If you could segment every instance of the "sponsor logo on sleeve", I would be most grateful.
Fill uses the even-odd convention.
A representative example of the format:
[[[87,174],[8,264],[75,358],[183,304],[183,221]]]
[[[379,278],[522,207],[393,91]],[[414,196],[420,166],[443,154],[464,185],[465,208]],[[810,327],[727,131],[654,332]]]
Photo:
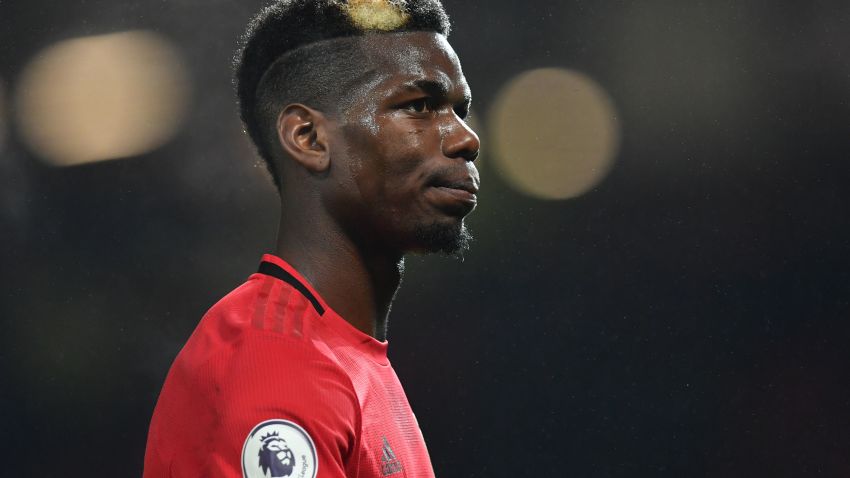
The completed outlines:
[[[309,434],[300,426],[290,421],[281,419],[275,419],[262,422],[255,426],[247,438],[243,447],[242,456],[243,478],[316,478],[318,466],[315,446]]]
[[[400,461],[397,457],[389,443],[386,436],[382,436],[383,445],[382,448],[381,461],[382,475],[387,476],[402,472],[403,471],[403,467]]]

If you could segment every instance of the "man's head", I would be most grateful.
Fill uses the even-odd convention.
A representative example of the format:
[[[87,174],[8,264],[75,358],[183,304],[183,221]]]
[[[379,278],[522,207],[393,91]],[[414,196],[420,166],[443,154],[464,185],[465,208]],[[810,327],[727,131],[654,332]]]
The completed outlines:
[[[236,80],[242,118],[278,186],[288,199],[312,198],[313,207],[322,207],[353,240],[381,249],[453,252],[464,247],[469,237],[462,218],[474,208],[479,176],[472,162],[478,154],[479,140],[464,122],[470,103],[469,89],[455,54],[446,39],[449,29],[448,18],[437,0],[295,0],[278,2],[262,11],[250,24],[237,65]]]

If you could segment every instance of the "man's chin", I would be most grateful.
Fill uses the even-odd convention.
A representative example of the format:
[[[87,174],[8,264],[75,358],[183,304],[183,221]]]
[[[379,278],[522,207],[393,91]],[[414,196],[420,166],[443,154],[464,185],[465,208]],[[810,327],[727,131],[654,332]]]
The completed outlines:
[[[448,255],[452,255],[459,256],[463,251],[468,250],[473,237],[468,230],[463,220],[450,223],[438,223],[436,222],[426,225],[419,226],[414,230],[416,245],[417,246],[413,252],[425,253],[442,253]]]

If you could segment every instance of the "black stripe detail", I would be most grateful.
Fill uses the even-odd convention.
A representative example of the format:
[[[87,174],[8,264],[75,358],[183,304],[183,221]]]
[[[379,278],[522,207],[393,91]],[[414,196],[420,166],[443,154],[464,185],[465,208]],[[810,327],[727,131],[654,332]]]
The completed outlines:
[[[315,296],[309,291],[305,285],[284,269],[273,263],[262,261],[259,267],[258,273],[267,275],[281,280],[289,284],[297,290],[309,300],[320,316],[325,312],[323,307]]]

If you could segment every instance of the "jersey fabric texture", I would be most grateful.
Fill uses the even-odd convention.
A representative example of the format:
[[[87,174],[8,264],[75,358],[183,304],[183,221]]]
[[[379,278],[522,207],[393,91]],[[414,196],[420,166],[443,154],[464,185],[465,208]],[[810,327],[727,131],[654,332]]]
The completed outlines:
[[[144,477],[242,477],[341,478],[404,477],[426,478],[434,476],[422,434],[399,381],[387,357],[387,344],[357,330],[333,311],[303,277],[281,258],[266,254],[258,272],[212,307],[201,321],[171,367],[156,406],[150,426],[144,464]]]

